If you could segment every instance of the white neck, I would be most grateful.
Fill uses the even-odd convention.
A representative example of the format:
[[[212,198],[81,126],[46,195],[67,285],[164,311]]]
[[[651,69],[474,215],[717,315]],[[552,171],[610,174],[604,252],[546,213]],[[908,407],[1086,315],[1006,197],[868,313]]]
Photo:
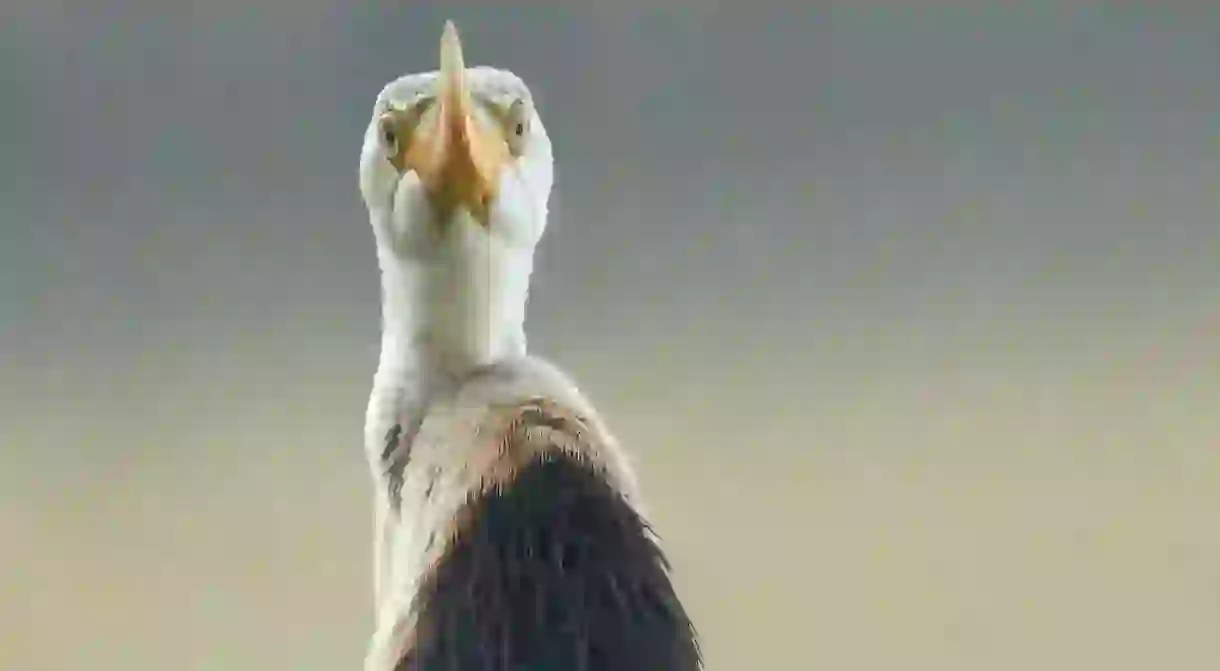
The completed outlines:
[[[420,426],[430,400],[451,390],[474,369],[526,355],[524,327],[525,307],[533,261],[533,246],[514,246],[485,231],[462,226],[416,256],[405,256],[378,238],[378,250],[382,287],[382,339],[380,360],[366,412],[363,443],[377,491],[377,519],[380,530],[376,548],[375,589],[379,595],[393,567],[387,563],[388,539],[395,527],[389,506],[386,461],[387,439],[396,425],[408,436]]]
[[[427,258],[404,259],[386,246],[378,246],[382,288],[382,348],[379,366],[381,382],[409,385],[435,383],[464,376],[474,369],[511,357],[526,355],[524,319],[533,259],[533,248],[516,248],[481,230],[464,227],[439,242]]]

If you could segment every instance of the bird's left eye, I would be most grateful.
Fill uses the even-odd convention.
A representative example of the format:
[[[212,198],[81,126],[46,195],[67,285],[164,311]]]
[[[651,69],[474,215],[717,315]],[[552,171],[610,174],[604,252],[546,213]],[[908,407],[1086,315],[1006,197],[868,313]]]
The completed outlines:
[[[509,131],[507,139],[510,151],[514,157],[518,157],[523,153],[529,129],[530,111],[524,99],[516,99],[509,108],[506,117],[506,125]]]

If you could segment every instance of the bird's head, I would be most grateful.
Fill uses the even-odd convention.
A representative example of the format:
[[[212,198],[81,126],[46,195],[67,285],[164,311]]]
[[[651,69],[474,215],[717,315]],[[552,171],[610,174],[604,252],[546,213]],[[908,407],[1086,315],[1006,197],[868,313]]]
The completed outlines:
[[[526,85],[513,72],[489,67],[467,67],[458,33],[451,21],[446,23],[440,43],[439,70],[404,76],[388,84],[380,94],[363,142],[360,170],[360,190],[376,226],[380,220],[387,235],[408,240],[397,240],[395,246],[412,247],[410,239],[427,231],[441,234],[462,222],[502,236],[517,244],[535,244],[543,232],[553,177],[551,145]]]

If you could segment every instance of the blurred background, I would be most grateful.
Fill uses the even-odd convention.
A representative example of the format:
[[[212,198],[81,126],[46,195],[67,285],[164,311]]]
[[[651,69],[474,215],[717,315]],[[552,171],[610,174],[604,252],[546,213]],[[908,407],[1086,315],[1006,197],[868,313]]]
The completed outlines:
[[[370,490],[359,438],[378,347],[379,291],[373,241],[355,183],[359,145],[380,86],[403,73],[433,68],[442,21],[456,19],[470,61],[509,67],[530,83],[557,149],[552,224],[540,249],[528,328],[533,348],[573,373],[633,450],[712,669],[1220,669],[1220,10],[1201,2],[654,2],[406,3],[7,0],[0,9],[0,668],[9,669],[357,669],[371,628]]]

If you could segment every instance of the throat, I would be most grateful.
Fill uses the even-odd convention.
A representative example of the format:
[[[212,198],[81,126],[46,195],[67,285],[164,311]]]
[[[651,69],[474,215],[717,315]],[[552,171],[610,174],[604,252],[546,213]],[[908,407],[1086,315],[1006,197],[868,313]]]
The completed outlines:
[[[500,258],[493,263],[463,264],[454,261],[383,270],[381,368],[384,374],[404,376],[403,383],[420,382],[436,383],[464,377],[473,370],[527,354],[524,321],[530,269],[519,260]]]

